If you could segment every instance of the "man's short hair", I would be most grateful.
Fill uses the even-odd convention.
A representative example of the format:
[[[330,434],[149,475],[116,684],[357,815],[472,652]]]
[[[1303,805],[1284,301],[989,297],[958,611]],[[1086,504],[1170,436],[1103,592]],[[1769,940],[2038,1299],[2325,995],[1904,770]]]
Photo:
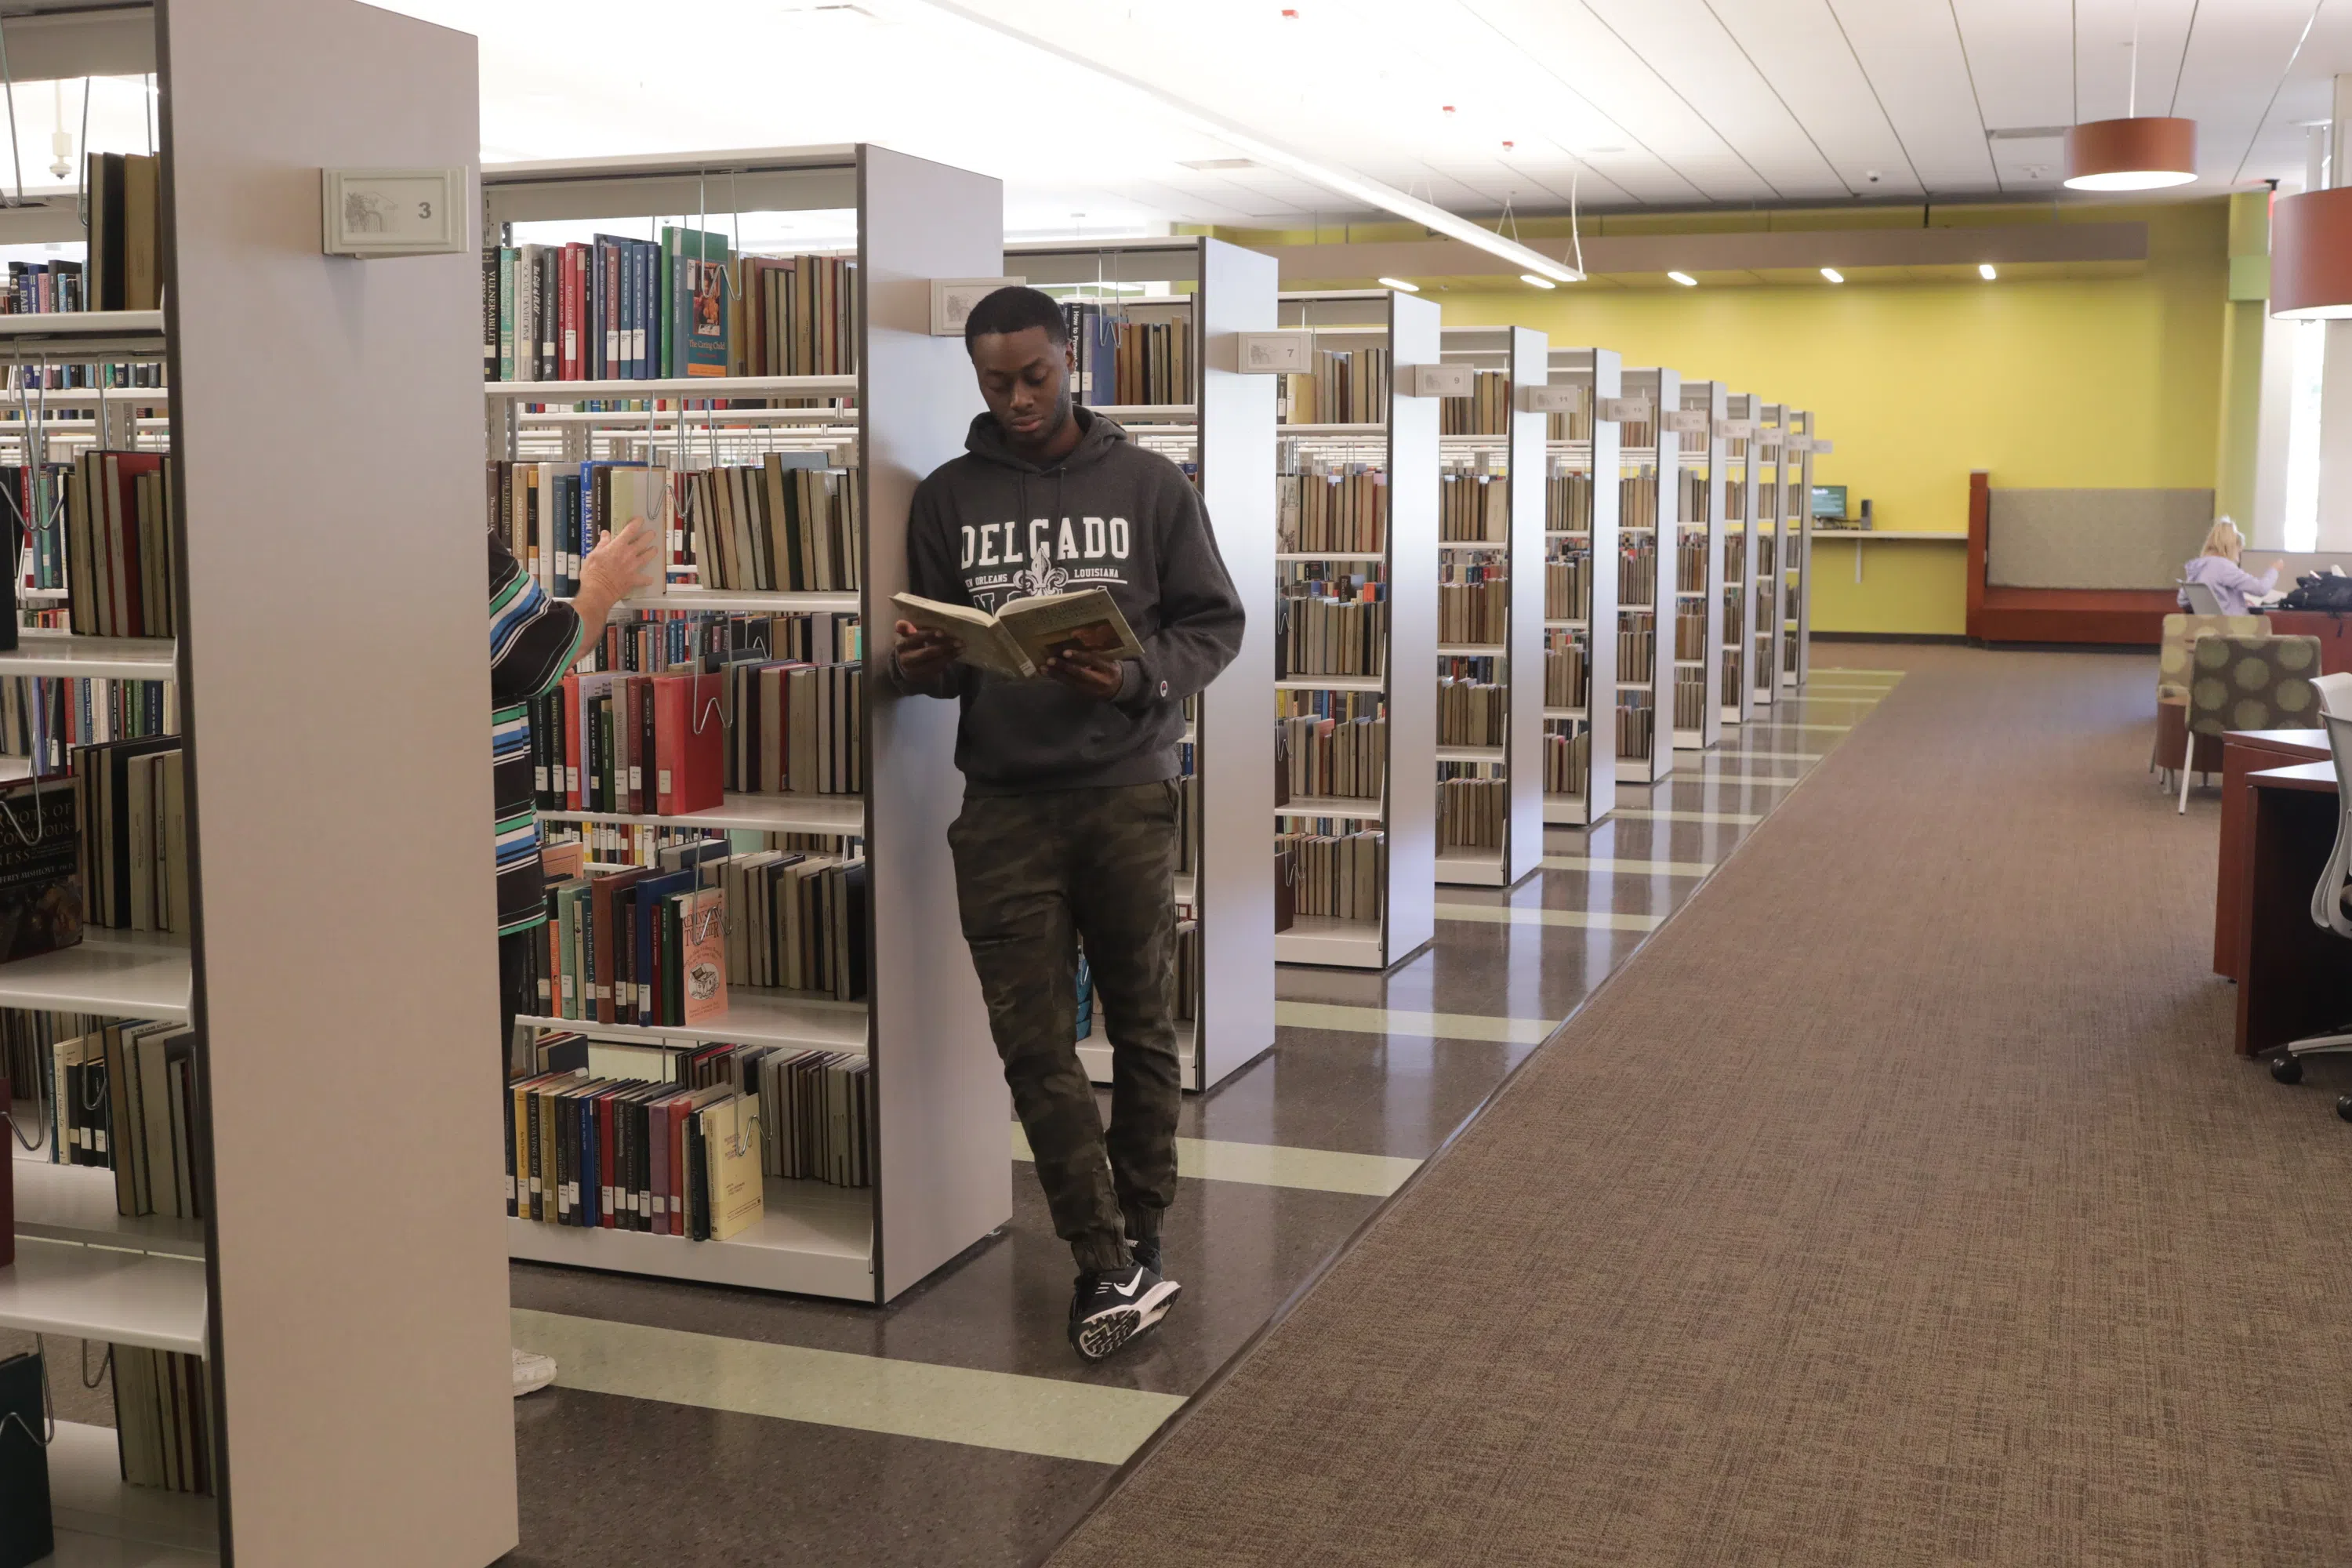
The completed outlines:
[[[1068,342],[1068,332],[1060,303],[1036,289],[1012,285],[991,292],[976,304],[968,316],[963,333],[969,353],[979,336],[1017,333],[1034,327],[1045,329],[1048,342],[1059,345]]]

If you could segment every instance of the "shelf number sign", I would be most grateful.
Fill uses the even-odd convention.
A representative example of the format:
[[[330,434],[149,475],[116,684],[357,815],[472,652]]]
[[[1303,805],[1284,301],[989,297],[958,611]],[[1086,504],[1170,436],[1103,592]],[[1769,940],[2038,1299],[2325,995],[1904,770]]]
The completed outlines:
[[[465,250],[467,172],[465,168],[404,168],[397,169],[322,169],[322,247],[327,254],[363,258],[461,253]]]

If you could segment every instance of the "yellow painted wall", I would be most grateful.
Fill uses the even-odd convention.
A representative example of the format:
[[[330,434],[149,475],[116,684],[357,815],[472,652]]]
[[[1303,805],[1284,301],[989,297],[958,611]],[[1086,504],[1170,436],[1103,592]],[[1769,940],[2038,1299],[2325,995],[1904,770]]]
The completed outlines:
[[[1816,463],[1815,482],[1847,484],[1851,499],[1871,498],[1881,530],[1966,531],[1969,472],[1983,468],[2000,487],[2214,487],[2228,274],[2228,206],[2219,200],[2134,209],[2100,208],[2091,216],[2148,221],[2151,258],[2130,276],[1985,282],[1696,288],[1437,290],[1446,325],[1519,323],[1547,331],[1554,342],[1618,349],[1627,367],[1657,364],[1811,411],[1837,450]],[[1866,545],[1863,584],[1853,583],[1853,547],[1830,545],[1819,563],[1813,619],[1817,630],[1958,634],[1964,629],[1965,545]]]

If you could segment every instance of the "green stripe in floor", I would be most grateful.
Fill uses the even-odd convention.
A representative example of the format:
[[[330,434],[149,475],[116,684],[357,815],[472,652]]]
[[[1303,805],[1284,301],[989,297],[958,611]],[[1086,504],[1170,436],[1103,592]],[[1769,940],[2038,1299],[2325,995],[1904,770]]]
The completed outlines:
[[[1592,911],[1501,905],[1481,905],[1439,902],[1433,908],[1438,920],[1484,923],[1539,925],[1639,931],[1654,931],[1666,918],[1661,915]]]
[[[1178,1137],[1176,1141],[1180,1176],[1194,1179],[1383,1197],[1394,1192],[1421,1163],[1418,1159],[1265,1144]],[[1022,1127],[1016,1122],[1009,1124],[1013,1158],[1025,1162],[1034,1158]]]
[[[1540,1044],[1559,1026],[1556,1020],[1415,1011],[1309,1002],[1276,1001],[1276,1023],[1283,1026],[1405,1037]]]
[[[1123,1463],[1184,1401],[1179,1395],[742,1340],[514,1308],[511,1312],[513,1342],[554,1357],[562,1388],[1108,1465]]]
[[[1713,863],[1607,857],[1547,856],[1539,863],[1544,869],[1652,876],[1704,877],[1714,868]]]

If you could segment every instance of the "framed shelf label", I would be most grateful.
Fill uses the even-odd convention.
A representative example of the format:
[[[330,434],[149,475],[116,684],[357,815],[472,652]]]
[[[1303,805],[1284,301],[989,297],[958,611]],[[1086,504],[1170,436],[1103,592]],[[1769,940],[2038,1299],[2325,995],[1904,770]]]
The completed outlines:
[[[930,333],[934,336],[961,337],[970,311],[986,296],[1001,288],[1025,285],[1025,276],[972,279],[935,279],[931,280]]]
[[[1833,443],[1831,439],[1818,437],[1812,438],[1811,450],[1817,455],[1831,455],[1833,451]]]
[[[1755,420],[1748,418],[1726,418],[1717,422],[1716,434],[1727,440],[1746,440],[1753,437],[1756,428]]]
[[[464,167],[446,168],[325,168],[321,170],[322,247],[324,253],[362,258],[462,253],[466,250],[468,174]]]
[[[1237,370],[1243,374],[1311,374],[1313,367],[1313,333],[1307,330],[1237,332]]]
[[[1409,395],[1426,398],[1452,398],[1471,396],[1474,384],[1474,374],[1471,366],[1454,364],[1422,364],[1409,367],[1409,374],[1405,384]]]
[[[1790,436],[1785,440],[1785,449],[1790,452],[1801,454],[1812,451],[1814,447],[1812,438],[1807,435],[1798,434]]]
[[[1664,428],[1675,434],[1706,437],[1709,435],[1710,417],[1705,410],[1675,410],[1667,412],[1663,420]]]
[[[1546,414],[1568,414],[1580,411],[1583,405],[1582,389],[1570,386],[1530,386],[1522,390],[1522,406],[1526,412]]]
[[[1599,418],[1618,423],[1643,423],[1651,417],[1652,405],[1647,398],[1636,396],[1600,399]]]

